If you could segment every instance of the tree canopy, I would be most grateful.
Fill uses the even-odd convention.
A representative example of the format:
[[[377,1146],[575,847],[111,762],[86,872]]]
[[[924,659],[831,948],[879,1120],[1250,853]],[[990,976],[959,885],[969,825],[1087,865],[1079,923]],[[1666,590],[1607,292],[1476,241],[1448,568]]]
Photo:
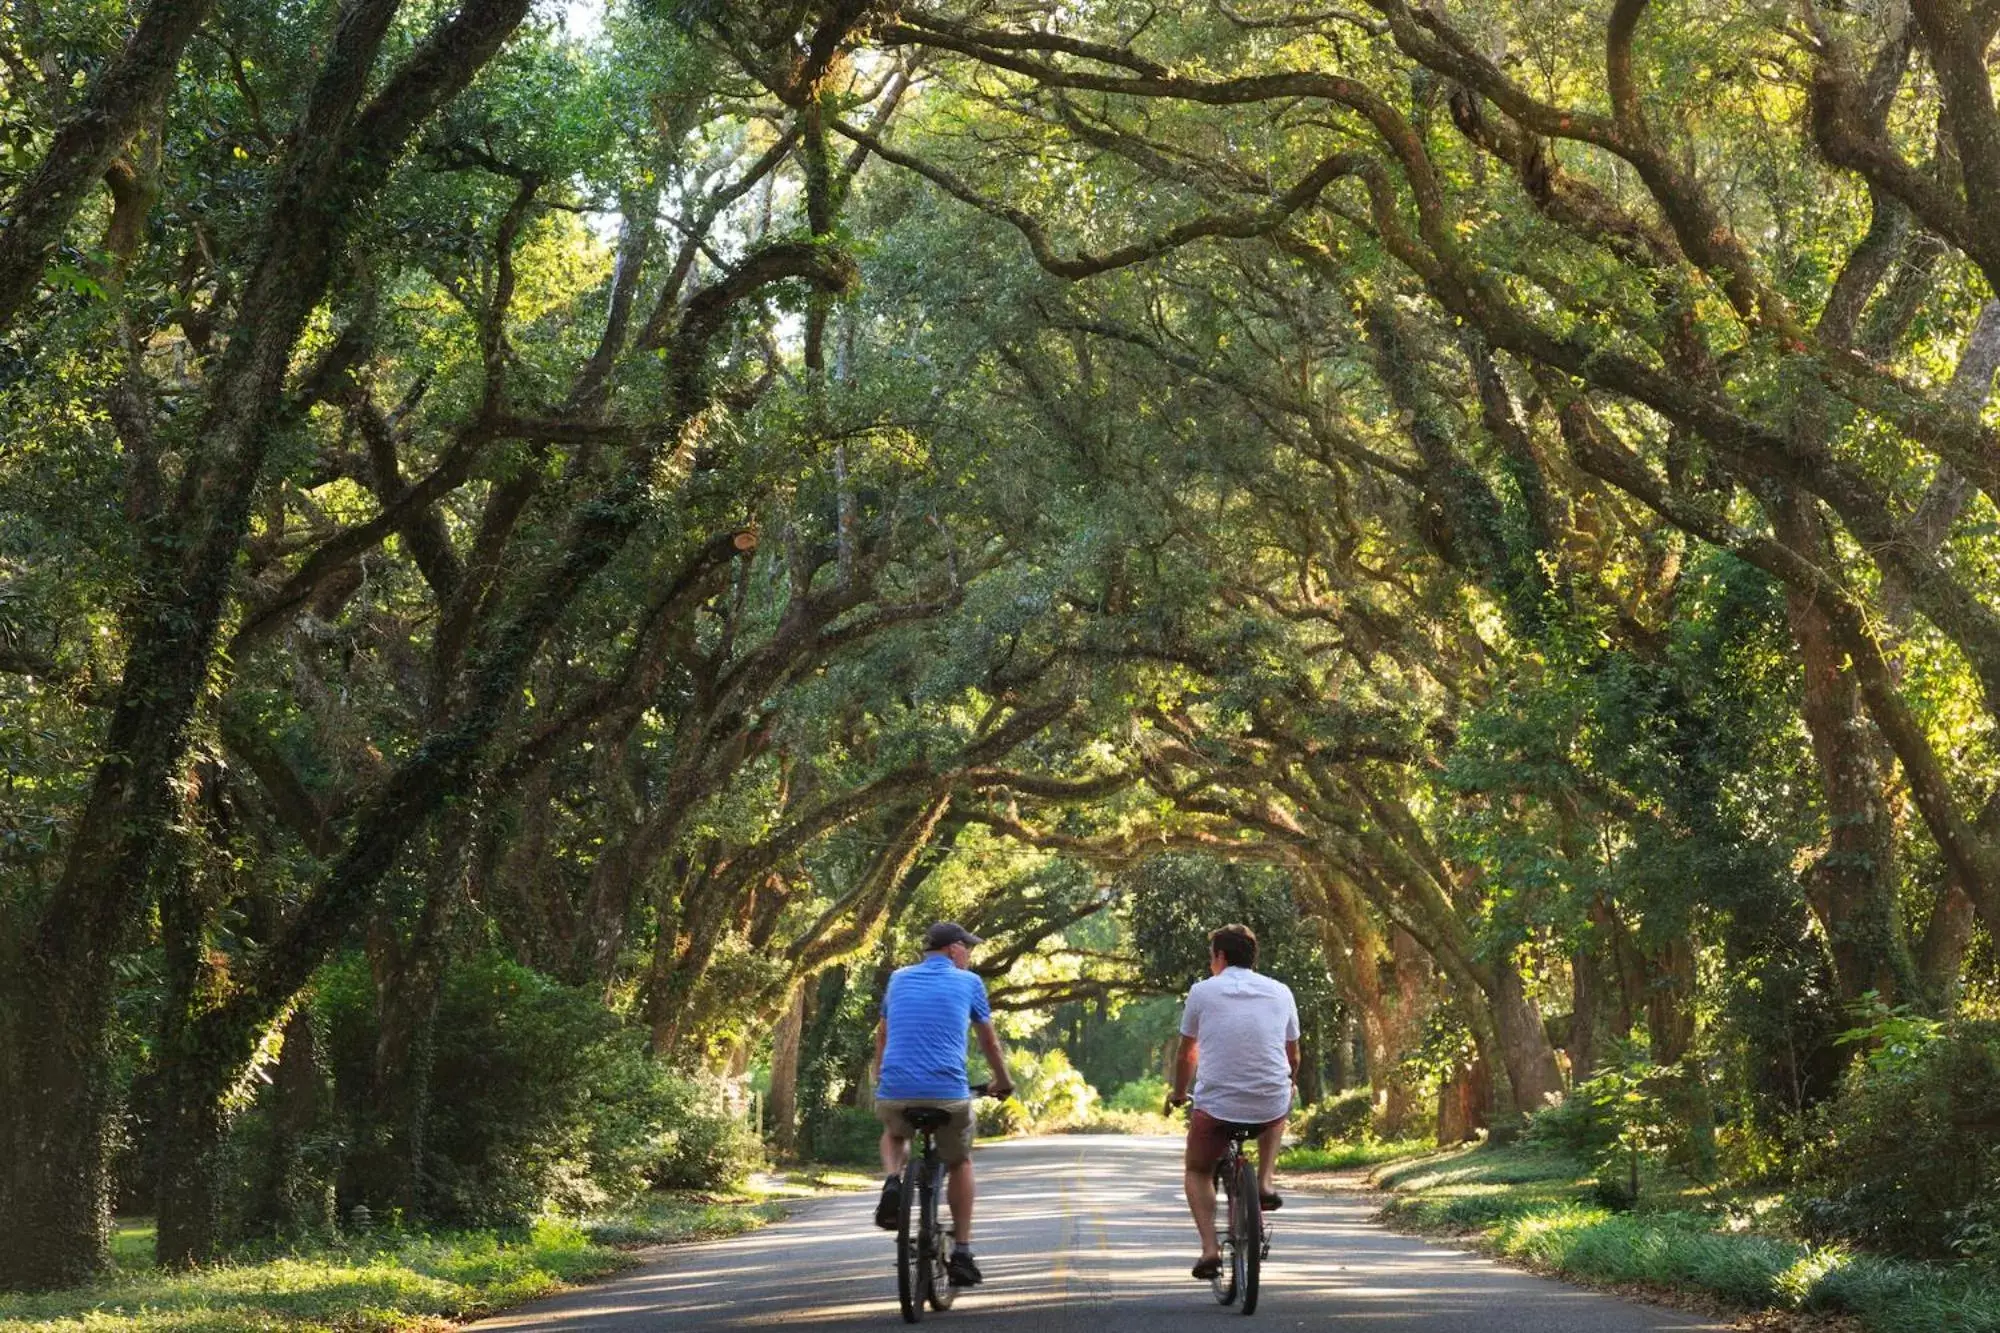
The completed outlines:
[[[428,1128],[456,1097],[449,1041],[518,1002],[524,1080],[537,1049],[585,1052],[639,1103],[684,1095],[649,1080],[769,1061],[780,1142],[833,1097],[863,1098],[871,1005],[923,922],[953,915],[992,940],[978,961],[1004,1010],[1116,1005],[1185,987],[1204,923],[1249,919],[1307,1003],[1315,1069],[1352,1029],[1379,1117],[1456,1137],[1542,1111],[1639,1048],[1701,1171],[1746,1170],[1826,1133],[1857,1031],[1896,1013],[1954,1031],[2000,1005],[2000,414],[1990,394],[2000,359],[2000,122],[1988,67],[2000,10],[1974,0],[1792,4],[1137,0],[635,0],[610,6],[53,0],[0,16],[0,738],[0,1282],[61,1286],[101,1267],[113,1195],[156,1201],[163,1259],[201,1263],[248,1224],[226,1198],[256,1123],[277,1179],[441,1218],[497,1211]],[[547,1125],[628,1174],[639,1137],[541,1095],[464,1121]],[[332,1116],[350,1137],[339,1163],[297,1149]]]

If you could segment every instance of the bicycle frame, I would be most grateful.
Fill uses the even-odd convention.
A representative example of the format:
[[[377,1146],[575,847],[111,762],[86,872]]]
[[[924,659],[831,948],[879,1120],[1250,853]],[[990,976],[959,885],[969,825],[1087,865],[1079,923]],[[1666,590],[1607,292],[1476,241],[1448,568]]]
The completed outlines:
[[[938,1108],[914,1107],[904,1113],[912,1131],[909,1156],[904,1166],[901,1207],[897,1235],[897,1266],[899,1305],[905,1322],[918,1323],[927,1307],[940,1311],[951,1308],[958,1290],[950,1284],[947,1267],[952,1243],[943,1222],[947,1167],[937,1154],[935,1135],[945,1122]],[[985,1096],[989,1084],[971,1085],[973,1097]]]
[[[1268,1254],[1269,1236],[1264,1224],[1257,1170],[1243,1147],[1249,1134],[1233,1132],[1213,1172],[1217,1200],[1224,1205],[1227,1223],[1217,1229],[1224,1259],[1222,1270],[1210,1281],[1217,1303],[1227,1306],[1240,1301],[1243,1315],[1254,1314],[1258,1301],[1262,1260]]]
[[[950,1243],[942,1221],[946,1166],[937,1156],[933,1131],[929,1127],[914,1126],[910,1155],[905,1165],[903,1180],[903,1203],[897,1238],[898,1295],[904,1321],[914,1324],[922,1319],[926,1306],[939,1311],[950,1308],[956,1296],[945,1271]]]

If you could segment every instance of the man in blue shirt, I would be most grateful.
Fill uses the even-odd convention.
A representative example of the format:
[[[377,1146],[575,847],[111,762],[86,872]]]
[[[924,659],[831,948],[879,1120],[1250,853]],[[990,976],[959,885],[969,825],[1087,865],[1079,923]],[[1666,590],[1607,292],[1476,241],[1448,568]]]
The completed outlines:
[[[967,969],[971,948],[984,941],[953,922],[940,922],[925,932],[923,961],[892,973],[884,998],[877,1034],[876,1112],[885,1127],[880,1147],[886,1180],[876,1213],[876,1225],[894,1231],[901,1205],[901,1179],[912,1133],[903,1113],[914,1106],[935,1106],[950,1112],[949,1122],[935,1134],[937,1150],[948,1168],[947,1195],[953,1219],[954,1247],[946,1268],[952,1286],[972,1286],[983,1280],[970,1249],[975,1182],[970,1156],[975,1134],[972,1096],[966,1074],[965,1037],[969,1025],[975,1033],[992,1075],[988,1095],[1003,1099],[1012,1088],[982,979]]]

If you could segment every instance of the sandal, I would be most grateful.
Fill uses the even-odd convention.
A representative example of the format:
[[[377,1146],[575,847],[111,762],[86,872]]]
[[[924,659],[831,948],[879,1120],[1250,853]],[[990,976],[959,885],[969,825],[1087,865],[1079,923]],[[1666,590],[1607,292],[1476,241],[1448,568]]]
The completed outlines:
[[[1260,1193],[1260,1203],[1262,1211],[1271,1212],[1280,1209],[1283,1205],[1283,1200],[1281,1196],[1274,1193]]]
[[[1212,1258],[1201,1258],[1193,1266],[1191,1272],[1193,1277],[1200,1280],[1211,1280],[1220,1275],[1222,1265],[1219,1257]]]

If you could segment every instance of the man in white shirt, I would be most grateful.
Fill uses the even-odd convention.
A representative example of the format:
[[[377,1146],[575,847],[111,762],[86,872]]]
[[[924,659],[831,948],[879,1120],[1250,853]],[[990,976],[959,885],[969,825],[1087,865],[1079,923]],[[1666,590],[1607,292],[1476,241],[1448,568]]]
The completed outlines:
[[[1200,1235],[1201,1255],[1192,1276],[1205,1280],[1219,1273],[1221,1260],[1215,1224],[1214,1168],[1228,1146],[1228,1124],[1257,1125],[1259,1184],[1262,1208],[1270,1212],[1283,1204],[1274,1187],[1274,1170],[1291,1104],[1300,1055],[1298,1014],[1290,988],[1254,970],[1258,942],[1248,926],[1230,924],[1210,933],[1210,977],[1191,987],[1184,1009],[1169,1106],[1186,1104],[1191,1080],[1194,1084],[1184,1160],[1186,1197]]]

